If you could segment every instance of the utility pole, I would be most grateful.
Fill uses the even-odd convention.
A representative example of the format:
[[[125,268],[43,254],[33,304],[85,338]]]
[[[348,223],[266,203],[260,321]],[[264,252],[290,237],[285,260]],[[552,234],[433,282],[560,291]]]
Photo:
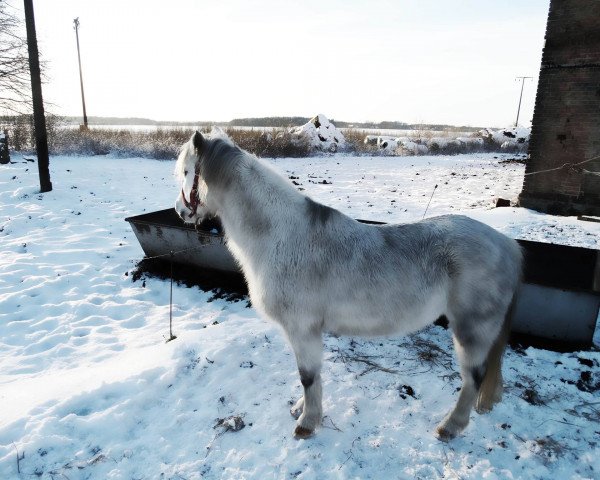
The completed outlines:
[[[84,91],[82,75],[82,71],[80,55],[80,50],[78,34],[78,30],[80,23],[78,17],[73,20],[74,25],[74,29],[76,33],[77,48],[79,68],[80,84],[81,90],[81,94],[83,110],[83,129],[88,129],[88,123],[85,104]]]
[[[516,128],[518,126],[518,122],[522,98],[523,93],[524,83],[526,79],[531,79],[534,77],[521,76],[520,77],[516,77],[515,80],[517,80],[521,79],[522,83],[519,102],[518,107],[517,115],[515,125]]]
[[[47,135],[42,93],[40,68],[33,6],[32,0],[24,0],[24,4],[29,60],[32,92],[34,123],[36,142],[36,150],[37,154],[41,193],[52,191],[52,184],[50,180]]]

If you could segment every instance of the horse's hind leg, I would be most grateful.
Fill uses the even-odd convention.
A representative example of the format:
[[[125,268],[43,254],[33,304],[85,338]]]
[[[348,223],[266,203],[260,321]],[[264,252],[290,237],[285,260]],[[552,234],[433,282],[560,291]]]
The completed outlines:
[[[291,412],[293,416],[297,417],[297,421],[294,436],[298,438],[306,438],[312,435],[321,422],[322,418],[322,391],[321,378],[322,356],[322,338],[320,332],[312,332],[294,333],[288,332],[288,337],[295,354],[304,394],[292,408]]]
[[[501,334],[504,318],[495,316],[480,320],[475,324],[472,319],[469,323],[455,319],[450,323],[454,331],[453,339],[461,371],[461,375],[463,384],[455,407],[443,420],[438,426],[436,431],[438,438],[446,441],[452,439],[468,425],[470,413],[484,384],[486,384],[486,392],[491,392],[484,400],[480,407],[490,409],[501,388],[501,374],[499,376],[500,360],[504,347],[505,339]]]
[[[510,334],[510,322],[508,317],[504,322],[500,333],[493,345],[488,356],[486,364],[486,374],[481,385],[475,407],[476,411],[481,414],[491,411],[495,403],[501,402],[503,390],[503,379],[501,370],[503,353]]]

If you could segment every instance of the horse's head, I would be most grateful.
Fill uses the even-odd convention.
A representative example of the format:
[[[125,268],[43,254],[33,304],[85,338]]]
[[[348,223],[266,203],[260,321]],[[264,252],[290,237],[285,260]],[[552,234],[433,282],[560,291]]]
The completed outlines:
[[[206,218],[214,217],[222,206],[228,188],[234,180],[240,165],[240,159],[247,155],[239,147],[235,146],[226,134],[219,127],[214,127],[209,136],[204,136],[197,130],[181,148],[175,169],[175,173],[181,182],[181,189],[177,198],[175,208],[180,217],[187,223],[199,224]]]
[[[189,141],[182,146],[175,168],[175,172],[181,183],[181,188],[175,204],[175,209],[184,222],[197,224],[206,218],[215,215],[214,209],[209,208],[210,202],[208,188],[202,174],[202,161],[203,151],[206,146],[207,139],[197,130],[192,136]]]

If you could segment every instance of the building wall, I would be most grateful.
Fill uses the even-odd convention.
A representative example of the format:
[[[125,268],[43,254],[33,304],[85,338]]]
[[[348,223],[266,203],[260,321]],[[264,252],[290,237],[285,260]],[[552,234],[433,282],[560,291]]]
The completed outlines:
[[[586,173],[582,169],[600,172],[600,158],[579,166],[569,166],[600,155],[600,0],[551,0],[534,113],[525,180],[519,202],[523,206],[550,213],[567,215],[576,214],[600,215],[600,177]],[[557,171],[527,175],[533,172],[565,166]]]

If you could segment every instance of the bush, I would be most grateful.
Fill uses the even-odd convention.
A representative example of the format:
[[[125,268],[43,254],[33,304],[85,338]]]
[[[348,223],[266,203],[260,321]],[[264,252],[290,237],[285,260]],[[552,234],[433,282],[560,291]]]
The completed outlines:
[[[7,129],[9,136],[9,146],[11,150],[27,153],[35,152],[36,145],[34,129],[33,115],[24,115],[5,117],[0,119],[2,123],[1,130]],[[49,150],[52,150],[52,143],[59,135],[62,124],[61,118],[50,114],[46,116],[46,126]]]
[[[370,145],[365,142],[366,136],[365,131],[352,128],[348,128],[343,131],[346,141],[347,147],[350,152],[355,153],[361,155],[376,155],[381,154],[376,145]]]
[[[275,128],[267,130],[261,129],[241,129],[227,128],[226,132],[233,142],[245,150],[260,157],[267,157],[271,158],[284,157],[305,157],[310,156],[310,147],[307,141],[293,136],[288,129],[281,129]]]
[[[161,159],[175,159],[182,144],[189,140],[193,130],[180,128],[158,129],[150,131],[137,131],[125,129],[117,129],[96,128],[84,129],[64,128],[58,130],[50,143],[50,150],[52,154],[83,155],[102,155],[111,154],[117,156],[131,156]]]
[[[138,131],[130,129],[112,129],[97,127],[86,129],[71,128],[60,124],[56,117],[47,116],[47,126],[49,153],[55,155],[105,155],[110,154],[121,157],[130,156],[158,159],[175,159],[181,146],[189,140],[195,130],[191,128],[159,128],[147,131]],[[231,139],[242,148],[260,157],[305,157],[310,155],[310,147],[301,139],[295,138],[285,129],[234,129],[230,128],[225,131]],[[26,115],[11,119],[7,128],[9,132],[11,149],[25,153],[35,152],[35,141],[32,117]],[[207,134],[210,128],[203,128],[203,132]]]
[[[9,147],[14,150],[28,152],[33,151],[35,147],[35,141],[33,125],[33,117],[30,115],[21,115],[16,117],[13,125],[8,126],[7,130],[8,130],[10,140]]]
[[[126,128],[116,129],[97,127],[82,129],[65,126],[57,116],[47,115],[48,146],[51,154],[72,155],[105,155],[110,154],[121,157],[140,157],[164,160],[176,158],[180,148],[192,135],[195,129],[182,127],[166,127],[140,131]],[[240,147],[260,157],[304,157],[323,154],[312,150],[307,140],[300,136],[291,133],[289,128],[245,128],[226,128],[227,135]],[[527,142],[511,145],[501,144],[490,136],[473,135],[460,141],[452,139],[453,135],[433,137],[431,132],[420,132],[402,139],[428,147],[428,155],[450,155],[462,153],[487,152],[522,152],[527,150]],[[28,153],[35,151],[35,139],[33,133],[33,122],[31,114],[1,120],[6,123],[12,150]],[[382,150],[375,144],[365,143],[366,132],[360,129],[348,128],[343,130],[347,147],[345,151],[357,155],[381,155],[422,154],[422,152],[403,148]],[[470,143],[469,138],[481,138],[480,143]],[[203,131],[208,132],[211,128],[205,127]]]

